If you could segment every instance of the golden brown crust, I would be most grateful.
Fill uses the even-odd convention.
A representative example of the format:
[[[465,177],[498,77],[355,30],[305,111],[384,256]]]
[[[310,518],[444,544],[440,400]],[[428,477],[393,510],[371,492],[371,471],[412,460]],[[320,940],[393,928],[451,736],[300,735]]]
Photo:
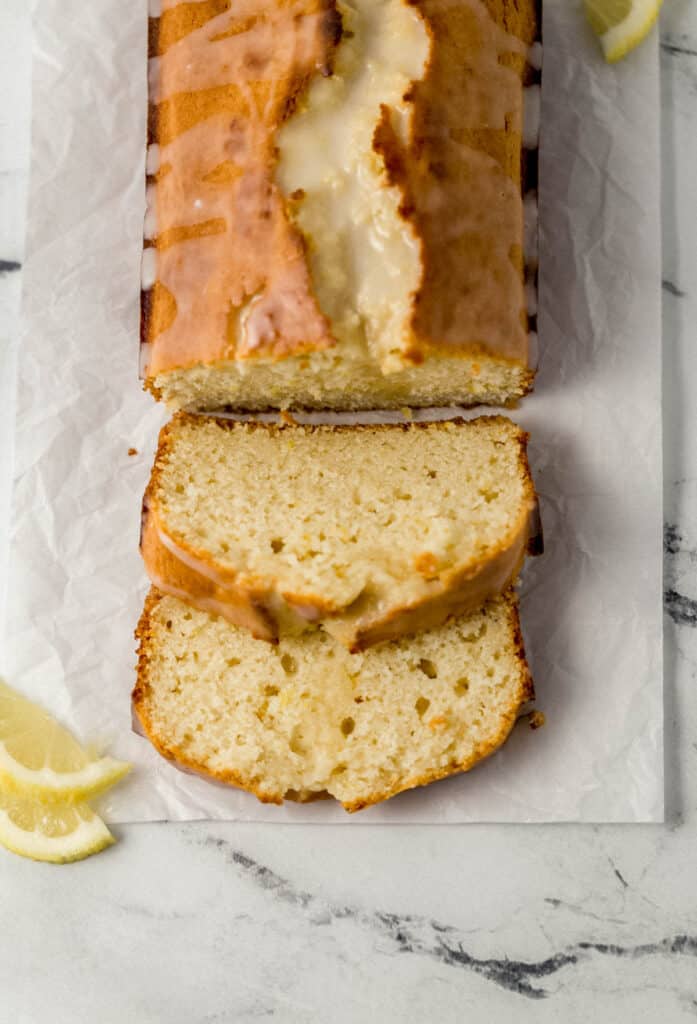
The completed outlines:
[[[132,707],[144,734],[161,755],[179,768],[209,781],[235,787],[251,793],[264,803],[281,804],[287,799],[303,802],[324,798],[327,792],[271,792],[263,787],[261,780],[247,778],[232,770],[216,771],[194,761],[176,745],[170,745],[153,727],[148,714],[150,649],[153,641],[151,616],[162,596],[153,586],[147,596],[135,634],[139,642],[138,653],[137,678],[132,694]],[[358,800],[341,804],[347,812],[353,813],[388,799],[402,792],[438,781],[468,771],[493,754],[505,743],[525,703],[534,698],[534,689],[526,658],[520,625],[516,595],[510,590],[507,599],[514,629],[516,654],[520,676],[518,692],[494,737],[479,746],[466,761],[453,763],[416,777],[395,780],[392,785]]]
[[[483,44],[481,15],[475,18],[476,5],[445,3],[441,0],[409,0],[425,20],[432,38],[431,57],[423,79],[412,84],[408,94],[414,106],[412,136],[405,147],[393,128],[389,112],[385,107],[374,137],[374,149],[383,157],[389,180],[404,196],[400,213],[413,225],[421,244],[422,281],[413,303],[411,360],[420,364],[430,351],[443,351],[452,357],[479,354],[495,361],[526,362],[528,325],[523,290],[524,269],[521,195],[524,188],[521,126],[508,124],[513,111],[506,111],[506,127],[469,114],[481,104],[493,122],[499,97],[494,87],[488,100],[480,90],[482,70],[478,65]],[[493,25],[529,46],[538,37],[537,0],[486,0],[484,5]],[[521,52],[501,54],[498,62],[518,78],[520,98],[527,73],[527,61]],[[481,208],[476,218],[467,217],[461,230],[452,227],[472,203]],[[514,240],[508,253],[501,252],[495,243],[508,230]],[[482,184],[495,191],[477,194]],[[507,193],[505,182],[509,181],[516,187]],[[526,384],[531,388],[534,375],[531,371]]]
[[[275,0],[258,0],[255,17],[238,15],[229,0],[206,0],[202,3],[182,3],[150,21],[149,54],[159,62],[157,91],[152,90],[148,116],[148,144],[157,144],[163,157],[158,170],[149,176],[159,233],[144,244],[157,250],[158,286],[141,292],[141,340],[148,353],[147,386],[156,393],[151,377],[164,370],[206,362],[247,357],[252,353],[238,351],[236,326],[243,309],[253,300],[272,299],[254,355],[278,357],[331,347],[335,342],[312,293],[302,237],[289,221],[284,202],[275,183],[275,133],[294,108],[314,75],[330,73],[333,55],[341,35],[341,19],[334,0],[292,0],[279,5]],[[219,162],[205,171],[197,157],[202,137]],[[191,211],[198,203],[218,212],[216,217],[199,220]],[[273,300],[273,293],[293,293],[293,305]],[[229,19],[217,34],[209,27],[229,12]],[[210,235],[219,235],[218,246],[211,248]],[[295,34],[302,45],[287,45]],[[210,241],[203,251],[199,247],[203,239]]]
[[[474,611],[491,597],[506,590],[516,580],[527,552],[539,552],[539,520],[537,501],[527,458],[527,434],[520,432],[520,472],[527,488],[518,520],[496,549],[489,550],[487,556],[437,572],[424,579],[421,596],[404,605],[377,611],[368,592],[347,608],[335,607],[319,593],[281,591],[275,578],[241,580],[234,570],[217,563],[207,551],[193,547],[184,537],[169,532],[159,514],[158,497],[160,472],[172,450],[174,429],[178,424],[198,422],[195,417],[180,412],[161,431],[157,455],[143,504],[141,551],[149,578],[158,588],[205,611],[221,615],[235,625],[248,629],[257,639],[276,641],[284,624],[290,621],[299,629],[311,622],[324,621],[325,627],[353,652],[412,633],[435,627],[452,617]],[[319,426],[299,426],[294,423],[258,423],[249,424],[250,429],[274,433],[286,430],[335,431],[434,429],[434,424],[413,423]],[[236,422],[224,419],[214,420],[222,429],[233,430]],[[483,417],[487,421],[510,425],[503,417]],[[426,552],[422,556],[424,567],[429,556]]]

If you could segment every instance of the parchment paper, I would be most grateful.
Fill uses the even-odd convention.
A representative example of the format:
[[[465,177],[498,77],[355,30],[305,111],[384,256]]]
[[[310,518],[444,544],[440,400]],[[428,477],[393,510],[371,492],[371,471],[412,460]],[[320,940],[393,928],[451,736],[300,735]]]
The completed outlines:
[[[105,806],[111,820],[217,818],[304,822],[658,821],[663,813],[662,701],[659,134],[657,47],[651,42],[617,68],[605,67],[574,3],[546,0],[541,172],[540,368],[536,392],[515,415],[532,433],[531,459],[541,497],[547,550],[524,574],[523,618],[529,656],[547,726],[535,732],[520,723],[504,750],[472,774],[403,796],[351,819],[331,802],[276,808],[177,772],[131,732],[129,694],[134,679],[134,627],[147,586],[137,550],[140,504],[163,411],[141,391],[136,378],[146,96],[146,2],[35,0],[31,179],[17,398],[15,480],[4,670],[12,683],[47,706],[85,738],[98,738],[137,766],[131,781],[115,790]]]

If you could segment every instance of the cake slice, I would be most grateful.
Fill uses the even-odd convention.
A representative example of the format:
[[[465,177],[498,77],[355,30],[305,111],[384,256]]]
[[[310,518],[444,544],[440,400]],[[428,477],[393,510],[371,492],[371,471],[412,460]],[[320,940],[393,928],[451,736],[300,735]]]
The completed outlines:
[[[175,408],[191,410],[302,408],[365,409],[512,402],[531,389],[534,372],[529,360],[524,241],[524,193],[535,189],[535,124],[524,125],[523,110],[536,115],[538,74],[538,0],[292,0],[207,0],[167,5],[151,20],[146,214],[142,286],[142,372],[147,388]]]
[[[252,792],[263,802],[281,803],[285,799],[308,800],[329,794],[353,812],[407,790],[469,769],[500,747],[513,727],[522,705],[534,695],[525,659],[514,595],[499,597],[469,617],[457,619],[435,629],[353,655],[322,630],[282,639],[276,647],[253,638],[249,632],[151,589],[137,632],[140,639],[138,674],[132,705],[142,730],[161,754],[181,767]]]
[[[251,423],[179,414],[162,430],[151,480],[145,496],[141,548],[150,579],[159,589],[219,615],[269,641],[318,623],[353,651],[439,624],[449,616],[474,610],[491,596],[503,592],[517,576],[526,553],[539,543],[537,504],[526,455],[527,434],[506,418],[496,417],[418,424],[352,426]]]

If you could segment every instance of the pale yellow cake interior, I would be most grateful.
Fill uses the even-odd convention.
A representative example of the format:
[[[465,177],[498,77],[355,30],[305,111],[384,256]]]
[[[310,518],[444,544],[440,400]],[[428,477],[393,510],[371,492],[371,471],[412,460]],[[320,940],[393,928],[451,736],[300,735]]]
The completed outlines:
[[[186,410],[233,408],[252,411],[271,408],[366,410],[378,408],[393,409],[408,405],[416,408],[446,406],[455,401],[472,405],[480,403],[496,406],[509,405],[512,397],[523,397],[529,386],[531,372],[519,365],[480,358],[430,356],[424,363],[382,375],[377,371],[375,362],[366,355],[345,358],[343,352],[329,350],[275,361],[227,361],[159,374],[154,382],[163,399],[174,408]]]
[[[326,606],[341,609],[369,593],[373,607],[399,607],[422,594],[424,581],[454,566],[478,565],[526,529],[532,498],[532,486],[521,451],[521,431],[504,418],[486,418],[459,425],[449,422],[420,426],[356,429],[269,428],[241,423],[224,426],[214,420],[184,418],[173,422],[158,468],[155,494],[158,521],[170,537],[201,553],[209,567],[221,566],[240,574],[240,583],[267,580],[283,595],[320,595]]]
[[[149,735],[161,751],[187,765],[253,789],[263,798],[279,801],[283,796],[305,797],[325,791],[353,809],[414,785],[469,767],[504,742],[523,701],[530,696],[527,672],[519,645],[516,611],[505,597],[491,603],[480,612],[437,629],[353,655],[321,630],[298,638],[285,638],[276,646],[252,638],[249,633],[166,596],[152,608],[142,651],[136,706]]]

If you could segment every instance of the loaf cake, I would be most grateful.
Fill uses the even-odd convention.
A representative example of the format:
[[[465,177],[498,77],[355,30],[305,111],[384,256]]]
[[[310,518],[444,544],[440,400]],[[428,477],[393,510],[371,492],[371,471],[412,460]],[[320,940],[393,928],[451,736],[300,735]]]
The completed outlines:
[[[252,423],[180,413],[162,430],[151,480],[145,496],[141,548],[151,581],[161,590],[218,614],[267,641],[318,623],[353,650],[441,623],[450,615],[472,611],[515,580],[527,551],[540,542],[536,498],[526,456],[527,435],[507,418],[495,417],[429,423],[353,426]]]
[[[307,800],[329,794],[353,812],[404,791],[469,769],[496,750],[507,737],[524,702],[534,696],[524,654],[515,599],[511,594],[497,598],[469,617],[457,619],[433,630],[352,655],[321,629],[281,640],[277,647],[253,638],[250,633],[152,588],[137,631],[140,639],[138,674],[132,703],[139,728],[162,754],[183,768],[253,792],[263,802],[281,803],[284,799]]]
[[[523,94],[539,75],[529,48],[538,37],[538,0],[235,0],[200,0],[195,4],[163,0],[160,16],[151,19],[149,136],[143,281],[141,371],[146,387],[173,407],[184,410],[310,408],[345,410],[513,402],[531,388],[523,244],[527,158],[523,122]]]

